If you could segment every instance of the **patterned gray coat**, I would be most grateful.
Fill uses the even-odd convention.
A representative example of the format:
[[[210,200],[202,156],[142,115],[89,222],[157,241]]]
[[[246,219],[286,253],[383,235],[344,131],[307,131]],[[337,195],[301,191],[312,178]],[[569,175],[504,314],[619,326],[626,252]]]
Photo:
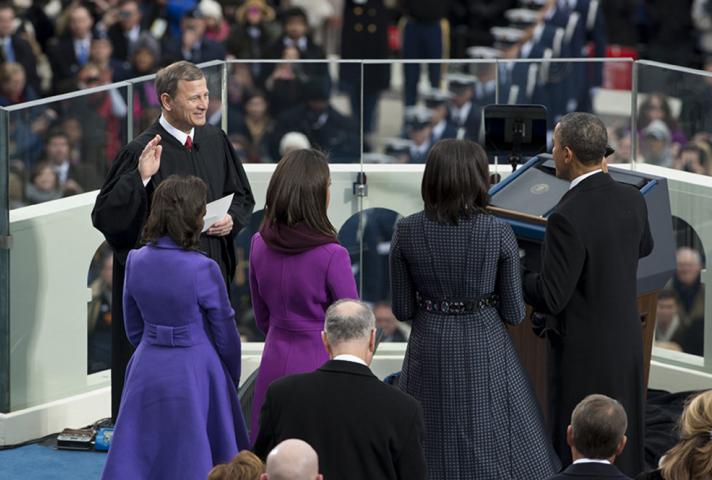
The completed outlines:
[[[398,224],[392,241],[390,261],[394,313],[399,320],[413,322],[399,385],[401,389],[421,401],[425,419],[425,445],[429,479],[539,479],[548,477],[558,471],[560,464],[552,448],[528,377],[521,365],[503,322],[515,325],[523,320],[525,311],[521,288],[518,246],[510,226],[488,214],[480,213],[456,225],[436,223],[421,212],[402,219]],[[499,295],[499,305],[463,315],[447,315],[418,308],[416,300],[416,292],[429,299],[472,299],[492,293]]]

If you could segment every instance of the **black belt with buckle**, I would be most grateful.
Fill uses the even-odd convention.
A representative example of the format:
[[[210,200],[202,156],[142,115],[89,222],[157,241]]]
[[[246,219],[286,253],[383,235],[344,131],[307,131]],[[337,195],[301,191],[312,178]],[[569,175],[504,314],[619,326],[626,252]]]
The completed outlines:
[[[451,315],[463,315],[477,312],[488,307],[497,307],[499,303],[499,296],[493,293],[473,299],[458,299],[446,300],[426,298],[419,293],[416,293],[416,297],[417,305],[422,309],[429,312],[433,312]]]

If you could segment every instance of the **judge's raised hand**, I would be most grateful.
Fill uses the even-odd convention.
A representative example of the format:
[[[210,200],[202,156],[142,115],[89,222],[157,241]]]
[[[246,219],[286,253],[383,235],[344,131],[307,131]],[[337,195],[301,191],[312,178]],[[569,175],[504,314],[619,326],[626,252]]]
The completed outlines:
[[[233,226],[233,220],[231,214],[226,214],[224,218],[220,221],[216,222],[208,229],[207,234],[215,236],[225,236],[229,234],[232,230]]]
[[[160,135],[156,135],[146,146],[140,155],[138,168],[142,181],[146,182],[159,170],[162,148],[160,144],[161,139]]]

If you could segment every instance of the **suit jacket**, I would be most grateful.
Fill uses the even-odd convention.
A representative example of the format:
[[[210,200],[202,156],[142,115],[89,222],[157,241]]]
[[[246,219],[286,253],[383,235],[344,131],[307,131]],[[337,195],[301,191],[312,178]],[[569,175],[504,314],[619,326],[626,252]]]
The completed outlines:
[[[204,38],[202,40],[199,47],[191,52],[191,58],[186,58],[182,51],[181,37],[172,37],[163,44],[163,63],[168,64],[177,61],[184,60],[188,60],[196,64],[214,60],[224,60],[226,55],[225,47],[220,43]]]
[[[18,34],[11,35],[11,42],[12,48],[15,58],[15,62],[21,64],[25,70],[27,84],[31,86],[37,94],[40,92],[40,79],[37,73],[36,65],[37,63],[37,58],[29,42],[28,42]]]
[[[73,89],[74,81],[74,77],[79,70],[80,66],[75,51],[72,37],[67,36],[52,40],[48,47],[48,55],[52,71],[52,87],[55,94],[67,92]]]
[[[613,397],[621,402],[628,415],[628,444],[618,460],[619,467],[627,474],[636,474],[643,469],[644,389],[642,379],[642,341],[640,317],[636,306],[638,258],[649,255],[654,244],[649,229],[646,204],[640,192],[633,187],[617,183],[608,174],[598,173],[587,178],[564,195],[548,220],[542,252],[541,273],[526,272],[523,281],[525,301],[537,311],[554,317],[560,335],[549,335],[551,354],[549,372],[550,419],[556,449],[565,464],[571,462],[565,434],[572,410],[580,400],[588,394],[599,393]]]
[[[309,443],[318,452],[321,472],[327,479],[351,480],[376,479],[402,479],[415,480],[427,478],[423,448],[423,419],[421,405],[413,398],[376,378],[366,366],[346,361],[330,360],[315,372],[287,377],[274,382],[269,388],[261,416],[261,428],[253,450],[264,459],[272,448],[284,439],[299,438]]]
[[[614,465],[591,462],[586,463],[572,464],[560,473],[549,478],[549,480],[564,480],[568,479],[589,480],[609,479],[630,480],[630,477],[625,475]]]

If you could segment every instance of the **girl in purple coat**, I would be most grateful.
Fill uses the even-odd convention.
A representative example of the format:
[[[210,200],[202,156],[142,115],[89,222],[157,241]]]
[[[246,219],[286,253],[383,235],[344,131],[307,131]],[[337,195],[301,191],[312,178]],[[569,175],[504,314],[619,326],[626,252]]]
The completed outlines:
[[[120,410],[110,451],[103,474],[103,479],[205,479],[214,465],[228,462],[240,449],[249,448],[246,429],[236,391],[240,379],[241,347],[223,277],[216,262],[197,250],[205,212],[207,187],[200,178],[171,176],[160,184],[153,194],[151,212],[144,231],[146,246],[130,252],[127,259],[123,296],[124,320],[127,337],[136,348],[128,365]]]
[[[250,288],[256,323],[265,334],[266,338],[252,405],[251,437],[254,442],[259,426],[259,418],[267,387],[272,381],[287,375],[313,371],[329,359],[321,339],[326,309],[334,302],[342,298],[358,299],[348,251],[338,243],[335,230],[326,214],[329,201],[330,173],[326,157],[320,151],[304,149],[291,152],[281,159],[272,176],[267,191],[263,222],[259,232],[253,236],[250,255]]]

